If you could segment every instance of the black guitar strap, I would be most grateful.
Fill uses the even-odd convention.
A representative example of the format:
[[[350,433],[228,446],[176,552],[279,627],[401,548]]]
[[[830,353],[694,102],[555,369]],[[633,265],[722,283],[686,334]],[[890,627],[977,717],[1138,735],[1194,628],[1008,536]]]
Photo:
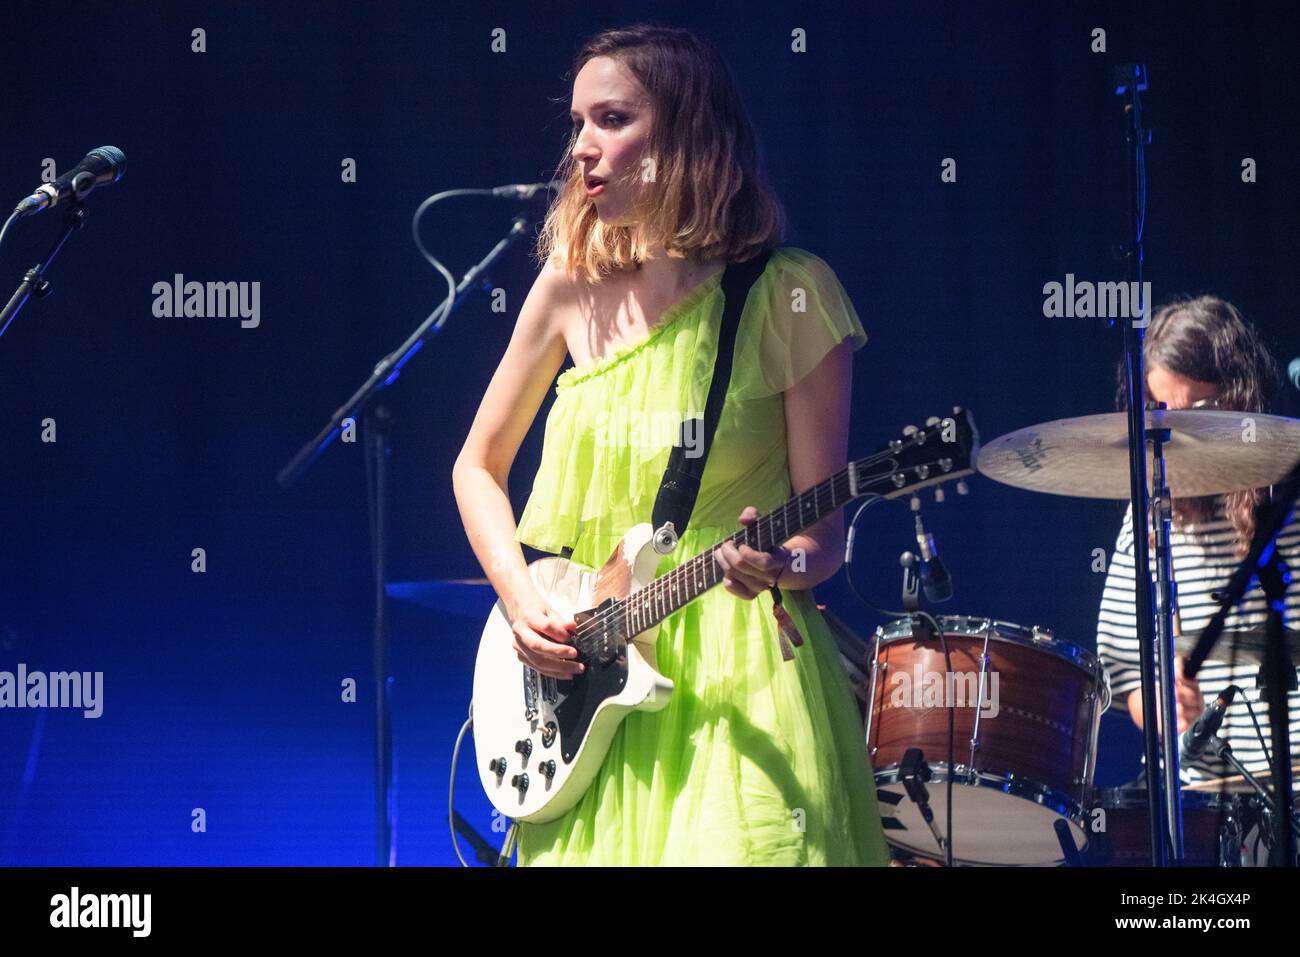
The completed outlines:
[[[743,311],[750,289],[762,274],[771,255],[769,249],[744,262],[727,264],[722,279],[724,305],[714,366],[703,419],[684,420],[681,424],[678,442],[672,450],[653,508],[651,522],[656,531],[654,541],[656,550],[663,554],[671,552],[686,528],[697,498],[703,473],[731,380],[735,344]],[[572,552],[572,546],[566,546],[561,553],[566,559]]]
[[[706,463],[731,379],[735,344],[744,307],[750,290],[765,268],[771,254],[769,249],[744,262],[728,264],[722,278],[724,306],[715,361],[703,419],[683,420],[678,442],[673,448],[654,504],[651,521],[655,530],[654,547],[661,555],[670,553],[685,530],[695,505]]]

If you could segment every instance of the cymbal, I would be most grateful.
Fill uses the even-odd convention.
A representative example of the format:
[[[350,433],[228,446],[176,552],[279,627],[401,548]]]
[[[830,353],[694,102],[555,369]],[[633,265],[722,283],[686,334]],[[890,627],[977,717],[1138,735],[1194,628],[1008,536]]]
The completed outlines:
[[[1267,642],[1267,633],[1264,627],[1242,630],[1226,630],[1222,632],[1207,660],[1224,663],[1235,663],[1239,665],[1262,665],[1264,652]],[[1284,631],[1290,658],[1294,667],[1300,667],[1300,631],[1288,629]],[[1183,656],[1190,654],[1199,638],[1199,633],[1175,636],[1175,654]]]
[[[1272,485],[1286,475],[1300,457],[1300,420],[1258,413],[1196,409],[1147,411],[1147,428],[1169,428],[1171,435],[1163,450],[1171,494],[1176,498],[1216,494]],[[1000,482],[1037,492],[1080,497],[1124,500],[1130,497],[1127,413],[1116,412],[1057,420],[1020,429],[984,444],[977,458],[977,472]],[[1148,477],[1153,472],[1148,454]]]
[[[1196,782],[1182,786],[1182,791],[1204,792],[1253,793],[1254,789],[1241,774],[1227,777]],[[1272,777],[1268,771],[1253,775],[1267,786],[1271,786]],[[1292,767],[1292,776],[1300,775],[1300,765]]]

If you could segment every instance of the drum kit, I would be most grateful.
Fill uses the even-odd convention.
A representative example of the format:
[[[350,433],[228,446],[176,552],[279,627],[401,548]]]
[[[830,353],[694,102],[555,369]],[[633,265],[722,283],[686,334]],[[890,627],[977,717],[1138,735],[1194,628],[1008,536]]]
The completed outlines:
[[[1146,787],[1094,789],[1099,721],[1112,700],[1107,673],[1096,655],[1043,629],[978,617],[918,615],[878,628],[858,669],[851,664],[844,623],[827,616],[863,705],[866,743],[874,770],[882,820],[896,865],[1034,866],[1150,864]],[[1162,430],[1167,487],[1172,497],[1202,496],[1273,485],[1300,459],[1300,421],[1282,417],[1205,409],[1173,411],[1149,409],[1146,427]],[[1060,420],[1025,428],[993,440],[981,449],[976,469],[991,479],[1031,491],[1089,498],[1130,498],[1127,414],[1115,413]],[[1248,831],[1261,826],[1262,808],[1252,789],[1216,781],[1181,792],[1185,864],[1234,865],[1250,862],[1243,849]],[[1262,656],[1263,631],[1245,634],[1235,653],[1237,662]],[[1180,636],[1176,647],[1185,655],[1196,636]]]

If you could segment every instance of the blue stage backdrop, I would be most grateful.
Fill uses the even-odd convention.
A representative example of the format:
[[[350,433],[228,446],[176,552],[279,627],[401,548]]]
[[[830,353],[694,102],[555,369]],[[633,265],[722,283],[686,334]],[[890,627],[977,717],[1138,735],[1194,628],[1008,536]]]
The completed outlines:
[[[823,256],[849,291],[871,339],[856,356],[851,449],[860,456],[911,424],[960,404],[973,409],[986,439],[1041,421],[1112,410],[1119,333],[1098,320],[1044,318],[1044,283],[1123,278],[1110,249],[1125,236],[1123,124],[1110,70],[1134,58],[1149,65],[1147,268],[1156,299],[1208,291],[1233,301],[1264,330],[1282,362],[1299,353],[1296,18],[1269,5],[819,4],[555,4],[84,3],[75,36],[51,35],[44,3],[9,2],[0,13],[0,186],[15,201],[95,147],[112,143],[127,155],[127,176],[90,198],[87,221],[51,269],[52,296],[28,304],[0,342],[0,670],[102,672],[98,718],[67,709],[0,709],[0,864],[368,864],[374,860],[372,589],[363,444],[334,443],[293,489],[277,487],[276,472],[446,293],[411,241],[411,213],[434,191],[546,179],[566,139],[571,56],[594,31],[647,18],[697,31],[721,48],[744,90],[790,224],[787,242]],[[492,276],[510,306],[503,314],[473,295],[383,397],[392,415],[390,580],[420,582],[481,576],[460,524],[450,482],[451,466],[535,272],[521,247]],[[1123,505],[1028,494],[975,477],[969,496],[926,508],[955,580],[956,598],[941,609],[1051,628],[1060,638],[1092,648],[1102,581],[1094,550],[1111,553]],[[445,812],[452,746],[468,705],[474,649],[491,594],[403,590],[391,617],[398,864],[454,863]],[[460,275],[505,232],[516,209],[505,201],[446,202],[424,221],[423,240]],[[898,606],[898,553],[914,544],[905,508],[874,507],[860,525],[854,578],[877,606]],[[244,282],[250,308],[242,318],[157,317],[157,284]],[[5,298],[58,234],[59,212],[18,223],[0,248],[0,284]],[[1111,786],[1134,776],[1140,740],[1127,717],[1105,718],[1097,783]],[[456,808],[490,842],[502,839],[465,752]],[[840,574],[816,595],[865,637],[883,620],[858,604]],[[516,461],[509,494],[519,514],[540,455],[541,417]]]

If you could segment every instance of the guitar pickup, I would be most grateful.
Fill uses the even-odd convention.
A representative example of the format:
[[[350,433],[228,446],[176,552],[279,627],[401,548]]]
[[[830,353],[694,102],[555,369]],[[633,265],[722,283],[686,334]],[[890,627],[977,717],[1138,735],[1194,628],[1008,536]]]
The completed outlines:
[[[538,715],[538,683],[539,673],[527,665],[523,665],[523,674],[525,709],[525,720],[531,720]]]

